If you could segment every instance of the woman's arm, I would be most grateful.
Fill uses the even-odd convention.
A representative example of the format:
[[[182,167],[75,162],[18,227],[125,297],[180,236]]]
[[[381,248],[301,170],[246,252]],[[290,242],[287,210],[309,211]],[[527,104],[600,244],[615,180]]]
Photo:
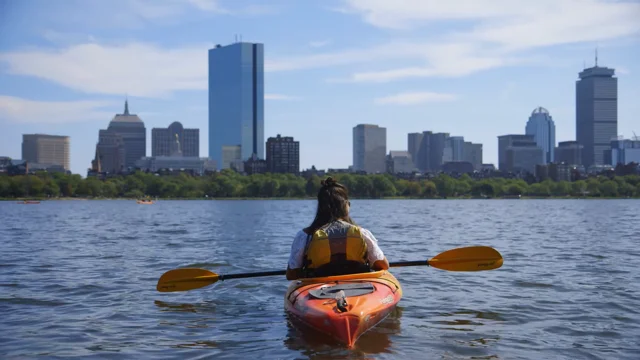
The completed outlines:
[[[361,228],[361,233],[367,245],[367,254],[370,265],[373,270],[389,270],[389,263],[386,257],[380,248],[379,248],[377,239],[375,237],[369,230]]]
[[[292,241],[290,256],[288,262],[287,268],[286,275],[287,280],[294,280],[302,277],[302,271],[304,252],[305,246],[306,248],[307,234],[303,231],[299,231],[294,238],[293,243]]]

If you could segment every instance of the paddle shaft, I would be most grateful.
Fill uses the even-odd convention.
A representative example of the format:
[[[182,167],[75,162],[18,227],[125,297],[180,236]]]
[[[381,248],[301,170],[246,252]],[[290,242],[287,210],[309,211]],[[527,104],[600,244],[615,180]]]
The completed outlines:
[[[225,275],[219,274],[219,280],[222,281],[229,279],[249,278],[254,277],[274,276],[281,275],[286,275],[286,270],[279,270],[277,271],[271,271],[248,273],[243,273],[229,274]],[[418,261],[403,261],[390,263],[390,267],[418,266],[430,265],[427,260],[420,260]]]
[[[249,278],[254,277],[272,276],[281,275],[286,275],[286,270],[279,270],[277,271],[268,271],[262,272],[246,273],[242,273],[222,275],[218,275],[219,277],[218,279],[221,281],[229,279]]]
[[[427,260],[420,260],[416,261],[405,261],[393,262],[388,265],[391,267],[398,267],[417,266],[422,266],[426,265],[429,266],[429,261]]]

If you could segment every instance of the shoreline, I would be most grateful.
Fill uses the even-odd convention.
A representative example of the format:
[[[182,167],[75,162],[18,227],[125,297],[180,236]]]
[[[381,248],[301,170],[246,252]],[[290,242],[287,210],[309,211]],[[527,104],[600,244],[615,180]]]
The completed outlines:
[[[640,197],[601,197],[579,196],[551,196],[545,197],[541,196],[503,197],[490,197],[486,198],[478,197],[448,197],[444,198],[438,197],[415,197],[396,196],[392,197],[381,197],[377,198],[369,197],[364,198],[360,197],[351,197],[350,200],[598,200],[612,200],[619,199],[640,200]],[[316,197],[226,197],[212,198],[167,198],[149,199],[155,202],[162,201],[211,201],[230,200],[235,201],[258,200],[264,201],[269,200],[316,200]],[[128,201],[136,201],[136,198],[79,198],[69,197],[47,198],[30,197],[28,198],[0,198],[0,201],[10,202],[35,201],[43,202],[48,201],[119,201],[125,200]]]

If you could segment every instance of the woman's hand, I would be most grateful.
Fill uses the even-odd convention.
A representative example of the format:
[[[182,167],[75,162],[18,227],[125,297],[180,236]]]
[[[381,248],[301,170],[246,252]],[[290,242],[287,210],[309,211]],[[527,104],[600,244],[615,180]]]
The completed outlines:
[[[372,267],[372,269],[377,271],[382,270],[388,270],[389,268],[389,263],[385,255],[385,257],[383,260],[379,260],[375,261],[371,267]]]
[[[286,279],[289,280],[294,280],[298,279],[302,277],[302,269],[291,269],[288,267],[287,266],[286,275]]]

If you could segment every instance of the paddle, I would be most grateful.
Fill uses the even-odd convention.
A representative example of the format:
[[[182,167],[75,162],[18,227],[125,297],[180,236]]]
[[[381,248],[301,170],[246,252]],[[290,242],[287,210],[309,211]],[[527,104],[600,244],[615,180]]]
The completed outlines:
[[[428,260],[391,262],[389,267],[423,266],[425,265],[444,270],[453,271],[482,271],[500,268],[503,263],[503,258],[497,250],[486,246],[472,246],[453,249],[443,252]],[[219,281],[234,279],[282,275],[286,275],[286,270],[220,275],[204,269],[192,268],[184,268],[166,271],[158,281],[157,288],[159,292],[187,291],[207,286]]]

